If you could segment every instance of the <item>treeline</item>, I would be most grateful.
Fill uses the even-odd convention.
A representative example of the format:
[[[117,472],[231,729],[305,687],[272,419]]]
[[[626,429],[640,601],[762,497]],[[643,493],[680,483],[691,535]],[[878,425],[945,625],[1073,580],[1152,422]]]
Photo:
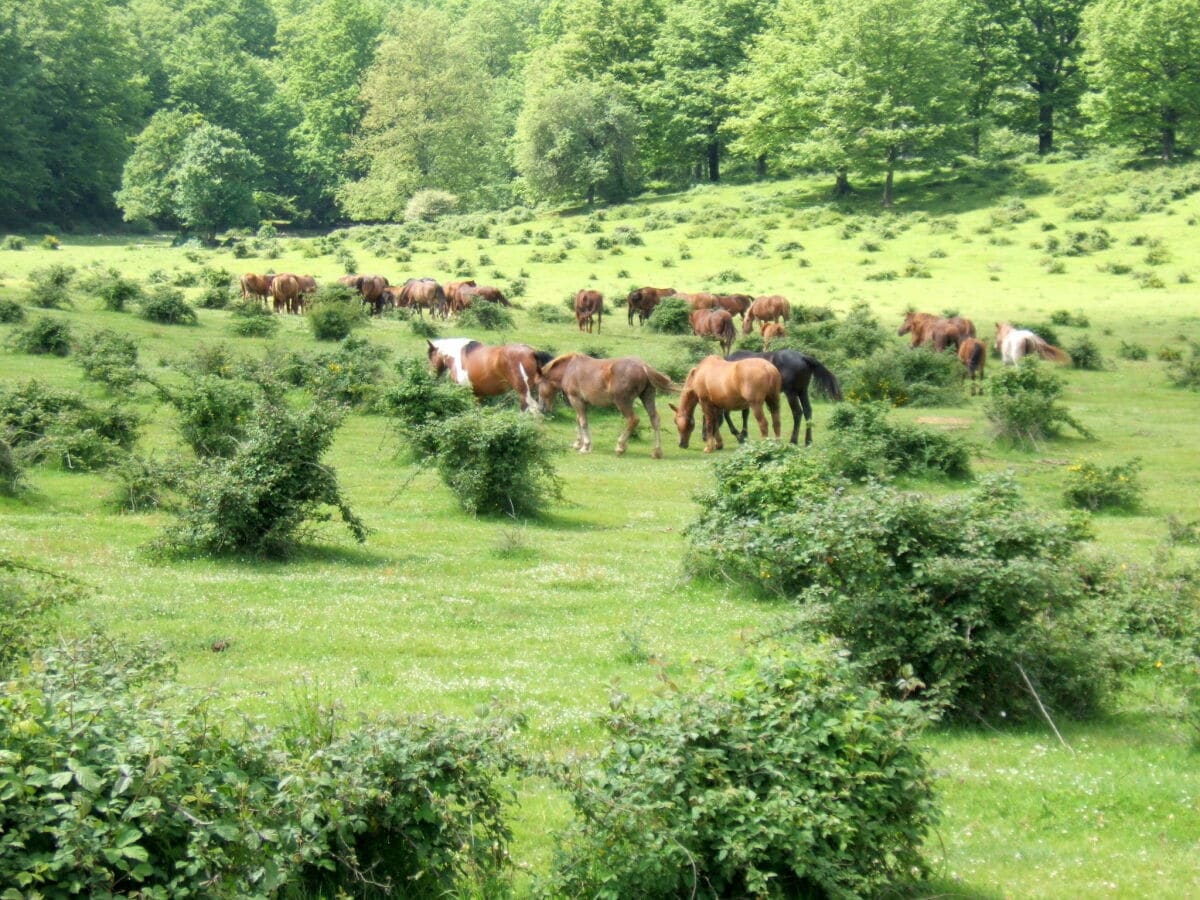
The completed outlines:
[[[896,171],[941,164],[964,154],[987,158],[1112,144],[1167,160],[1195,149],[1200,121],[1200,0],[864,0],[849,5],[817,0],[376,0],[0,0],[0,221],[16,227],[125,219],[204,234],[269,218],[316,225],[339,220],[391,220],[433,209],[495,207],[521,200],[618,199],[642,189],[721,179],[723,172],[827,171],[840,191],[859,179],[882,180],[888,204]]]

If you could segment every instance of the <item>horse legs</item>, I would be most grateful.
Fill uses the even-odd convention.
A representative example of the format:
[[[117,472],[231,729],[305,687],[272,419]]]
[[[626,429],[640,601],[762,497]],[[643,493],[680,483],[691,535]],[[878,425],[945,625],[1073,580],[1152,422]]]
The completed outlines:
[[[793,426],[790,438],[790,443],[797,444],[798,440],[799,427],[801,418],[806,419],[806,446],[810,445],[812,440],[811,429],[811,421],[812,415],[806,389],[801,393],[790,389],[785,394],[793,419]]]
[[[771,424],[775,440],[779,440],[781,436],[781,425],[779,395],[766,398],[766,404],[771,415]],[[754,410],[759,423],[761,436],[765,439],[768,435],[766,419],[762,412],[762,405],[760,404]]]
[[[625,427],[618,438],[615,450],[617,455],[623,455],[627,448],[628,441],[633,431],[637,426],[639,421],[633,410],[632,398],[628,400],[616,400],[615,404],[625,420]]]
[[[654,434],[654,448],[652,452],[652,459],[662,459],[660,420],[656,407],[655,398],[655,391],[653,385],[647,385],[641,396],[642,402],[650,420]]]
[[[706,431],[706,447],[704,452],[708,453],[723,449],[723,442],[720,435],[721,410],[714,405],[704,402],[703,407]]]
[[[582,453],[591,453],[591,439],[587,416],[587,407],[582,398],[578,398],[568,395],[568,399],[576,414],[577,422],[577,438],[572,447]]]
[[[726,410],[723,415],[725,422],[731,433],[737,440],[739,444],[744,443],[748,434],[747,422],[748,420],[748,410],[742,410],[742,427],[740,433],[735,425],[730,411]]]

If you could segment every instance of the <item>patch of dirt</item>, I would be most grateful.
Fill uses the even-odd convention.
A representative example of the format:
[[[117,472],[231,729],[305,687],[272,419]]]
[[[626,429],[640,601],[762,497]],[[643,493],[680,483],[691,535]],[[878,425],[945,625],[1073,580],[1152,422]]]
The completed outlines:
[[[935,425],[950,430],[957,430],[969,428],[974,424],[973,420],[959,417],[927,416],[919,416],[916,420],[918,424]]]

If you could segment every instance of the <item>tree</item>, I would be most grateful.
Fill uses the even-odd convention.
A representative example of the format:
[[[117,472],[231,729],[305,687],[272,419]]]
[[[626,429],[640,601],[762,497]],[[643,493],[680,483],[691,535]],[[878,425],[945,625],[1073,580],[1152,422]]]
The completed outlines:
[[[134,150],[125,163],[120,189],[115,195],[117,204],[122,210],[126,221],[146,220],[165,226],[174,226],[179,223],[175,214],[173,194],[177,185],[175,164],[182,154],[186,139],[205,123],[201,114],[165,109],[156,113],[133,142]]]
[[[637,172],[635,147],[636,117],[631,107],[621,101],[613,87],[589,82],[572,82],[547,91],[531,101],[522,111],[517,128],[517,166],[531,194],[537,197],[558,199],[584,196],[590,205],[598,196],[611,200],[624,198],[632,192]]]
[[[38,61],[32,49],[23,44],[17,31],[17,0],[0,0],[0,221],[16,222],[29,212],[48,183],[49,177],[38,140],[47,131],[42,112],[36,100],[36,85]]]
[[[183,143],[180,158],[171,175],[175,183],[172,195],[173,210],[180,223],[211,238],[220,228],[253,225],[259,217],[252,186],[261,173],[261,162],[249,152],[237,133],[206,123],[190,134]]]
[[[1195,0],[1098,0],[1085,14],[1087,60],[1095,93],[1087,98],[1086,109],[1096,121],[1100,132],[1113,141],[1155,148],[1163,160],[1170,161],[1176,154],[1180,135],[1190,142],[1197,140],[1200,123],[1200,3]]]

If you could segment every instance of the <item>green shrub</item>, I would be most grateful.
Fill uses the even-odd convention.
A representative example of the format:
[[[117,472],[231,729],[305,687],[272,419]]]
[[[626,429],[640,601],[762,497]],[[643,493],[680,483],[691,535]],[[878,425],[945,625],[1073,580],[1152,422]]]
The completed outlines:
[[[233,455],[250,427],[261,392],[257,386],[246,381],[209,374],[198,374],[175,386],[159,388],[163,396],[179,413],[178,429],[182,438],[199,457],[228,457]]]
[[[78,471],[91,471],[108,467],[117,463],[127,455],[139,436],[142,421],[138,415],[115,404],[104,407],[87,406],[78,410],[67,410],[56,416],[49,424],[43,437],[29,447],[29,452],[40,459],[55,460],[64,469]]]
[[[779,649],[761,654],[730,674],[711,677],[695,690],[673,692],[639,709],[618,709],[607,723],[611,738],[596,760],[566,780],[576,815],[573,825],[560,836],[550,894],[571,897],[842,897],[887,895],[926,871],[919,849],[936,820],[931,771],[914,741],[923,719],[912,705],[888,700],[858,683],[849,664],[832,654],[808,658]]]
[[[436,467],[443,481],[453,492],[464,509],[473,514],[522,516],[540,514],[549,503],[561,497],[561,484],[553,468],[551,443],[532,416],[503,409],[473,408],[451,418],[430,424],[431,437],[436,449]]]
[[[8,298],[0,298],[0,324],[13,324],[23,322],[26,316],[24,307],[20,304]]]
[[[317,397],[355,407],[364,405],[374,397],[381,379],[383,370],[382,363],[391,353],[387,348],[372,344],[365,339],[351,336],[342,341],[335,351],[316,356],[311,363],[309,385]]]
[[[830,318],[790,327],[788,343],[824,359],[830,357],[861,359],[869,356],[892,340],[867,304],[855,304],[843,319]]]
[[[18,235],[6,235],[0,243],[0,249],[18,251],[24,249],[27,240],[23,237]]]
[[[1148,359],[1149,353],[1145,346],[1137,343],[1131,342],[1121,341],[1117,351],[1117,357],[1132,361],[1143,361]]]
[[[440,337],[440,328],[432,319],[416,318],[410,317],[408,321],[409,327],[413,335],[428,340],[433,340]]]
[[[236,295],[228,284],[219,285],[207,284],[202,291],[198,302],[199,308],[210,309],[227,309],[235,300]]]
[[[691,310],[690,306],[684,298],[678,297],[667,297],[656,306],[645,323],[647,328],[656,333],[683,335],[691,334],[690,314]]]
[[[230,328],[233,333],[241,337],[269,337],[275,334],[280,327],[279,318],[266,308],[256,301],[235,302],[231,307],[232,314]]]
[[[459,326],[464,329],[501,330],[514,328],[515,322],[512,313],[507,309],[497,304],[484,301],[479,301],[460,312],[458,320]]]
[[[1074,418],[1059,401],[1063,393],[1063,382],[1048,367],[1032,357],[1025,357],[1019,365],[1003,367],[987,381],[984,411],[998,437],[1019,446],[1030,448],[1047,439],[1058,435],[1065,424],[1085,437],[1092,438],[1092,433]]]
[[[1061,326],[1085,328],[1089,327],[1090,322],[1087,316],[1081,312],[1073,313],[1067,310],[1057,310],[1050,315],[1049,320],[1054,325]]]
[[[0,556],[0,595],[4,601],[0,606],[0,682],[14,674],[15,664],[28,658],[53,635],[49,614],[55,610],[78,601],[85,593],[81,584],[64,575],[5,556]],[[0,846],[4,846],[3,830],[0,828]],[[0,869],[0,883],[7,881]],[[0,773],[0,784],[5,781],[4,775]],[[3,733],[8,736],[8,729],[4,727]],[[0,860],[5,855],[0,850]]]
[[[965,478],[971,475],[969,444],[954,435],[915,425],[891,420],[887,403],[838,404],[830,410],[828,439],[824,449],[830,464],[835,470],[850,478],[903,474],[920,476],[937,475],[954,478]]]
[[[434,376],[424,359],[406,358],[396,364],[397,378],[382,391],[378,406],[384,412],[394,417],[399,434],[409,446],[413,459],[425,459],[435,453],[437,448],[433,427],[442,421],[470,411],[474,405],[473,395],[469,388]]]
[[[1091,511],[1110,509],[1133,510],[1139,506],[1143,488],[1136,476],[1141,467],[1140,459],[1135,458],[1124,463],[1103,467],[1089,461],[1084,461],[1068,467],[1067,483],[1064,492],[1064,497],[1068,505]]]
[[[98,297],[103,308],[109,311],[124,312],[128,305],[142,300],[144,293],[139,282],[125,278],[116,268],[110,268],[103,272],[90,274],[81,279],[81,289]]]
[[[34,284],[28,298],[30,304],[43,308],[54,309],[71,305],[69,286],[75,275],[75,268],[61,264],[53,264],[47,267],[33,269],[27,278]]]
[[[140,315],[147,320],[161,324],[176,325],[198,325],[198,317],[194,308],[186,302],[180,290],[160,284],[140,301]]]
[[[1195,391],[1200,390],[1200,347],[1194,344],[1190,347],[1190,353],[1186,358],[1179,354],[1179,358],[1167,360],[1167,378],[1174,386]]]
[[[415,193],[408,202],[405,209],[404,218],[406,222],[431,222],[455,212],[458,206],[459,199],[456,195],[440,189],[424,189]]]
[[[366,324],[369,313],[357,293],[342,285],[335,284],[320,287],[313,296],[309,304],[307,318],[315,338],[321,341],[340,341],[349,336],[354,329]]]
[[[0,388],[0,438],[14,448],[25,448],[42,439],[55,421],[61,416],[79,413],[87,408],[86,402],[78,393],[53,387],[42,381],[32,379],[8,388]]]
[[[14,350],[30,354],[66,356],[70,354],[72,342],[71,328],[66,321],[45,316],[39,316],[24,327],[13,332],[8,341]]]
[[[84,379],[101,383],[114,392],[125,393],[144,377],[138,362],[138,351],[136,342],[130,337],[108,329],[102,329],[86,335],[77,342],[74,360],[82,368]]]
[[[212,456],[200,460],[197,474],[186,489],[186,504],[177,523],[168,529],[158,545],[166,551],[186,554],[278,556],[288,553],[303,536],[302,529],[306,522],[327,520],[326,506],[336,509],[356,540],[365,542],[367,530],[341,495],[334,470],[320,462],[330,446],[343,414],[339,408],[322,400],[297,411],[268,398],[257,404],[245,427],[245,435],[228,458]]]
[[[170,498],[184,488],[187,476],[186,469],[181,464],[141,456],[132,453],[126,455],[110,468],[106,474],[117,483],[117,491],[110,499],[111,506],[119,513],[142,513],[171,506]]]
[[[47,234],[43,236],[40,246],[44,249],[53,251],[54,250],[58,250],[61,246],[61,240],[55,235],[51,234]]]
[[[878,349],[852,366],[845,383],[847,398],[856,401],[885,401],[896,406],[945,406],[960,402],[963,394],[962,365],[953,353],[936,353],[927,348],[906,348],[893,345]]]
[[[844,641],[872,678],[963,717],[1020,718],[1037,714],[1035,702],[1025,685],[1026,675],[1052,710],[1086,716],[1100,708],[1114,684],[1117,667],[1104,636],[1091,623],[1103,605],[1077,558],[1078,529],[1035,514],[1025,507],[1010,477],[987,477],[968,495],[934,499],[875,484],[863,492],[834,491],[816,499],[801,498],[792,511],[769,516],[741,515],[725,499],[739,494],[739,487],[721,482],[700,500],[705,516],[688,527],[689,563],[694,571],[740,580],[800,601],[797,630],[824,632]]]
[[[1073,368],[1095,371],[1105,369],[1105,363],[1098,345],[1084,334],[1079,340],[1065,348],[1070,356]]]
[[[8,441],[0,436],[0,496],[14,497],[19,496],[28,488],[23,467],[20,458]]]

